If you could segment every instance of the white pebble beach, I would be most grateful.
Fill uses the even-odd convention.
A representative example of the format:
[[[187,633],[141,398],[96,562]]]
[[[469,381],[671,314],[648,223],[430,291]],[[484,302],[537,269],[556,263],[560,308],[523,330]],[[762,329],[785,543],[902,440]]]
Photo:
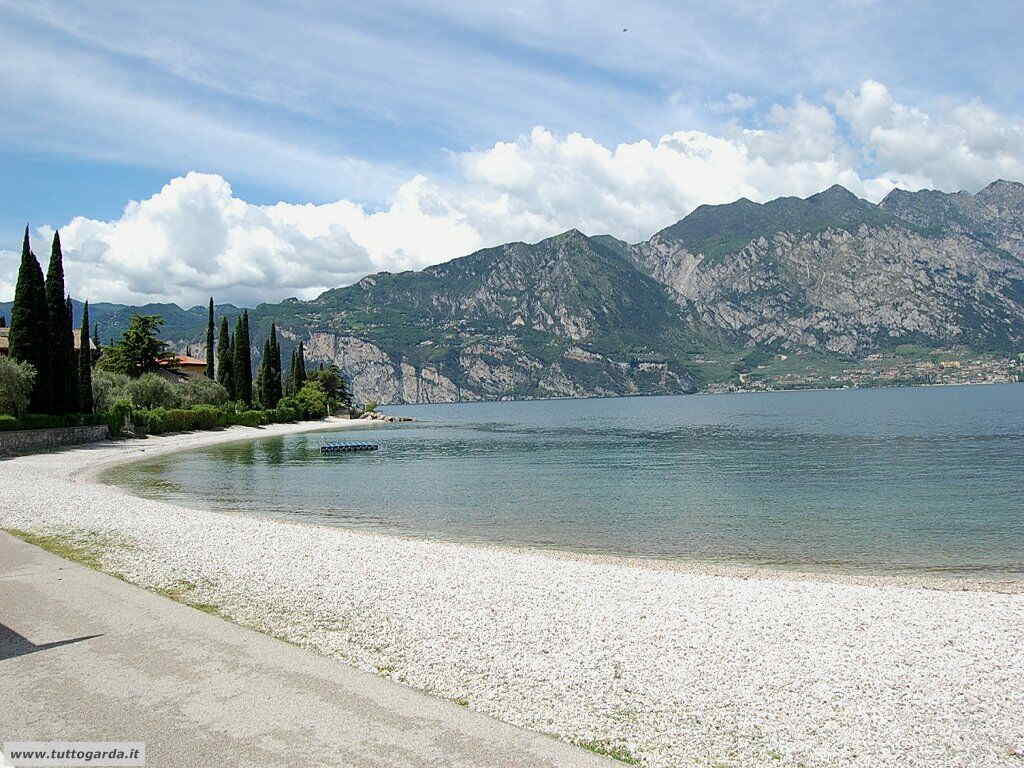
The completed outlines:
[[[381,535],[200,510],[137,498],[96,479],[106,467],[182,449],[319,428],[357,427],[357,421],[243,428],[106,443],[0,461],[0,528],[70,538],[96,550],[102,569],[146,588],[163,590],[187,602],[212,606],[226,618],[523,727],[609,750],[648,766],[842,766],[928,768],[1024,766],[1024,598],[1019,583],[990,583],[919,577],[792,573],[520,550]]]

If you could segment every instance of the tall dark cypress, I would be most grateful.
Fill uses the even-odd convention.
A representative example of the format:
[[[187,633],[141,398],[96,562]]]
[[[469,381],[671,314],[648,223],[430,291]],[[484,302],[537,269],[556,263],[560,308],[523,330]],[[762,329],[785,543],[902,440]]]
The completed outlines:
[[[6,316],[2,314],[0,314],[0,328],[6,328],[7,326]]]
[[[49,324],[45,284],[41,268],[30,248],[28,230],[26,225],[21,259],[11,314],[11,327],[9,339],[9,353],[12,358],[29,363],[35,367],[37,374],[29,405],[29,411],[39,413],[49,412],[52,404],[50,365],[50,353]]]
[[[70,397],[71,387],[71,374],[73,355],[73,342],[67,310],[62,255],[59,233],[55,232],[45,284],[46,300],[48,309],[49,333],[50,374],[52,390],[52,413],[66,413],[74,410]]]
[[[214,355],[215,351],[214,334],[214,305],[212,296],[209,301],[208,324],[206,341],[207,345],[206,356],[206,369],[205,374],[210,380],[215,380],[215,359]]]
[[[268,403],[269,407],[275,408],[283,395],[283,391],[280,348],[277,337],[276,325],[272,323],[269,341],[268,354],[268,366],[267,383]]]
[[[268,408],[273,407],[270,402],[272,395],[270,388],[270,382],[271,376],[270,365],[271,349],[269,336],[265,341],[263,348],[259,369],[256,379],[256,389],[255,394],[256,398],[263,408]]]
[[[80,412],[79,364],[78,357],[74,347],[73,306],[70,294],[66,300],[67,334],[70,341],[70,353],[68,357],[68,370],[67,381],[66,404],[68,412]]]
[[[307,379],[307,375],[305,365],[304,344],[300,341],[296,356],[296,373],[295,382],[296,390],[301,389]]]
[[[217,355],[217,381],[227,390],[231,400],[235,400],[235,391],[233,377],[233,371],[234,363],[231,351],[231,343],[227,317],[222,317],[219,335]]]
[[[92,413],[94,409],[91,374],[92,366],[92,352],[90,345],[89,312],[88,301],[86,301],[83,308],[82,322],[79,335],[79,374],[78,378],[79,394],[79,407],[83,413]]]
[[[237,392],[237,399],[242,401],[248,405],[252,404],[253,399],[252,384],[253,384],[251,346],[247,310],[238,320],[236,331],[234,360],[235,360],[234,370],[235,384]]]

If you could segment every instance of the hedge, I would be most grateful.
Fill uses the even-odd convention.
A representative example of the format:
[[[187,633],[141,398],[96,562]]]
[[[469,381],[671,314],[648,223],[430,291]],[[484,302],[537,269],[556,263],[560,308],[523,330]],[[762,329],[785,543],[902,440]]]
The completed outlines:
[[[134,409],[131,418],[136,434],[150,434],[157,435],[172,432],[213,429],[233,425],[256,427],[274,423],[290,422],[298,420],[301,415],[295,409],[287,407],[268,410],[248,410],[239,412],[210,405],[201,405],[186,409],[173,409],[157,408],[148,410]]]

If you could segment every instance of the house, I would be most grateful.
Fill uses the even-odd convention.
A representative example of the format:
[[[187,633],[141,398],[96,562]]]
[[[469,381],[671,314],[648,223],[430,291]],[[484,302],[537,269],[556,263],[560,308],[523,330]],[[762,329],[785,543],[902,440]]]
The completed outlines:
[[[206,367],[206,361],[186,355],[175,355],[176,364],[176,368],[165,368],[157,372],[165,378],[172,381],[183,381],[188,379],[195,378],[205,375]]]
[[[9,345],[10,341],[9,337],[10,331],[10,327],[4,327],[0,329],[0,356],[5,356],[9,355]],[[74,348],[77,352],[80,348],[80,340],[81,328],[74,328],[72,331]],[[96,346],[92,339],[89,339],[89,350],[95,353]]]

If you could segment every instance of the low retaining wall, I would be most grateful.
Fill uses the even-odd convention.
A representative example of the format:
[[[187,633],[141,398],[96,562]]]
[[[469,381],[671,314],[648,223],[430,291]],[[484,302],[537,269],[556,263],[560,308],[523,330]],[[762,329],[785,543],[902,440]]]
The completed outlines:
[[[0,454],[5,456],[49,450],[71,445],[100,441],[109,438],[109,428],[106,424],[90,426],[10,431],[0,431]]]

